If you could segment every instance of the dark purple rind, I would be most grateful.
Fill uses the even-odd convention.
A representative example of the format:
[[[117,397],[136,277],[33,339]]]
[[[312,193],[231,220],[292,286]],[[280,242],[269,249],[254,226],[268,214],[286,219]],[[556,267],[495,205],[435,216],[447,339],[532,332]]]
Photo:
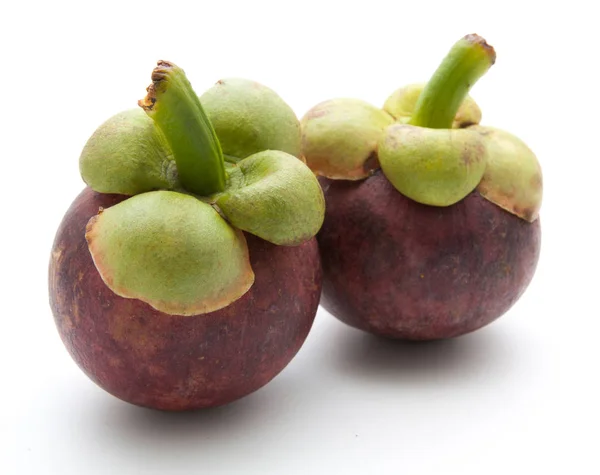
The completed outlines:
[[[299,350],[311,329],[318,306],[321,288],[321,270],[317,244],[315,238],[297,247],[276,246],[246,233],[252,267],[256,277],[254,285],[243,297],[221,310],[204,315],[189,317],[167,315],[138,300],[119,297],[104,284],[92,261],[85,238],[85,225],[101,206],[107,208],[123,200],[124,196],[100,194],[86,188],[77,198],[66,213],[55,238],[49,271],[49,287],[50,303],[59,333],[67,349],[80,368],[97,384],[118,398],[140,406],[172,411],[192,410],[229,403],[261,388],[285,368]]]
[[[416,340],[429,340],[455,337],[481,328],[502,315],[519,299],[534,275],[540,252],[541,235],[539,219],[531,223],[511,214],[488,201],[475,191],[458,203],[448,207],[435,207],[420,204],[400,194],[378,170],[364,181],[356,182],[320,179],[326,198],[326,217],[318,237],[323,269],[323,290],[321,305],[333,315],[347,324],[371,333],[392,338]]]

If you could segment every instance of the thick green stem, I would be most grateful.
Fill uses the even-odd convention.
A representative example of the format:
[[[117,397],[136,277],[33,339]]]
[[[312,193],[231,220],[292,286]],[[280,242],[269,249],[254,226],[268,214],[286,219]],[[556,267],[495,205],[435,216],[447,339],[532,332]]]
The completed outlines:
[[[219,140],[196,94],[182,69],[167,61],[159,61],[152,74],[152,83],[148,88],[146,97],[138,103],[154,121],[164,134],[172,150],[177,167],[179,179],[185,189],[198,195],[207,196],[224,190],[226,178],[223,155]]]
[[[417,126],[433,128],[451,128],[455,116],[460,106],[470,89],[481,76],[494,64],[496,56],[493,48],[481,36],[470,34],[457,41],[433,75],[418,99],[414,113],[409,123]]]

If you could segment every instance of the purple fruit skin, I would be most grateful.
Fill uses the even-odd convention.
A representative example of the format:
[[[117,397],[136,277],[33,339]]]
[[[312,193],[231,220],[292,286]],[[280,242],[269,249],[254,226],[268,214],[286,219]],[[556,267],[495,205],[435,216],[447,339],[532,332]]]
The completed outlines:
[[[321,305],[330,313],[350,326],[384,337],[412,340],[431,340],[455,337],[477,330],[501,316],[518,300],[529,284],[534,274],[540,253],[541,235],[539,218],[532,224],[507,212],[485,199],[476,190],[457,204],[447,207],[435,207],[420,204],[400,194],[379,170],[368,178],[357,182],[319,178],[325,193],[327,210],[324,224],[317,237],[323,266],[323,290]]]
[[[125,196],[100,194],[86,187],[71,205],[58,229],[53,248],[49,271],[49,287],[50,303],[61,339],[77,364],[94,382],[116,397],[136,405],[171,411],[191,410],[226,404],[256,391],[281,372],[297,353],[309,333],[317,311],[321,288],[321,269],[317,244],[315,238],[297,247],[276,246],[251,235],[246,235],[256,279],[254,284],[244,296],[225,308],[205,315],[190,317],[167,315],[138,300],[119,297],[104,284],[92,261],[85,238],[85,225],[101,206],[106,208],[123,200]]]

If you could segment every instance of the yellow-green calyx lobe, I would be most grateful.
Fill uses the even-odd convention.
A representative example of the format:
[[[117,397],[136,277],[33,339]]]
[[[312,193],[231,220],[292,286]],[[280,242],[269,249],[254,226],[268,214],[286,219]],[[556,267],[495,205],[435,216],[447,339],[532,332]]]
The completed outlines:
[[[379,150],[381,165],[388,180],[404,195],[423,204],[439,206],[449,206],[461,200],[478,185],[486,168],[485,151],[482,137],[466,129],[431,129],[401,124],[397,124],[388,128],[385,136],[379,144]]]
[[[379,167],[376,150],[378,142],[387,126],[393,123],[393,118],[386,112],[364,101],[350,98],[339,98],[320,103],[307,112],[301,121],[302,127],[302,152],[307,164],[316,174],[334,179],[358,180],[369,176],[372,171]]]
[[[180,189],[176,165],[169,146],[162,132],[156,128],[154,123],[139,107],[121,112],[106,120],[92,135],[84,147],[79,160],[80,172],[85,183],[97,192],[133,195],[158,189]]]
[[[230,169],[232,186],[214,198],[216,203],[226,217],[233,225],[278,245],[296,245],[315,235],[323,224],[325,209],[324,198],[318,180],[307,166],[295,157],[280,151],[264,151],[252,155],[238,162],[237,167]]]
[[[247,245],[242,232],[233,228],[209,205],[193,197],[180,193],[168,191],[156,191],[135,196],[101,212],[88,223],[86,237],[95,264],[102,278],[109,288],[122,297],[140,299],[162,312],[180,315],[193,315],[214,311],[226,306],[244,294],[252,285],[255,278],[250,265]]]
[[[167,314],[186,315],[206,314],[229,305],[247,292],[254,282],[244,231],[279,245],[297,245],[315,236],[324,220],[324,197],[316,177],[298,156],[300,139],[299,122],[289,107],[272,90],[251,81],[238,80],[222,94],[208,94],[211,114],[219,118],[219,128],[231,152],[239,155],[225,162],[218,134],[181,68],[161,60],[153,71],[146,97],[137,104],[142,107],[116,114],[99,127],[88,141],[80,157],[80,171],[85,182],[97,192],[125,194],[131,197],[91,218],[86,229],[88,247],[99,273],[108,287],[121,297],[138,299]],[[280,147],[286,150],[268,150],[261,147]]]
[[[529,147],[521,140],[508,132],[493,127],[474,126],[469,129],[481,134],[486,150],[487,166],[481,181],[477,187],[480,194],[490,201],[510,212],[532,223],[538,216],[542,201],[543,191],[543,185],[542,170],[536,157]]]
[[[200,100],[219,138],[226,160],[234,163],[255,153],[267,150],[277,150],[300,158],[300,124],[296,115],[289,105],[273,90],[257,82],[241,78],[228,78],[220,80],[211,88],[202,94]]]

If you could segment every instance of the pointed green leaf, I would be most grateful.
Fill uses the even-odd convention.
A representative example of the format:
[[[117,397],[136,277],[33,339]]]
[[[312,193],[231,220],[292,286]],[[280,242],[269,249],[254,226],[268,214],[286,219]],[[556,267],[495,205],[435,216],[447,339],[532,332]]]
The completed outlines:
[[[322,190],[314,174],[304,163],[289,154],[279,151],[263,151],[238,162],[237,167],[228,169],[230,176],[230,184],[228,189],[215,197],[216,203],[227,218],[233,225],[278,245],[296,245],[316,235],[323,222],[325,206]]]
[[[79,162],[82,179],[96,192],[132,195],[159,189],[179,189],[176,167],[165,139],[149,117],[140,108],[121,112],[110,118],[97,129],[87,142],[81,154]]]
[[[242,232],[233,228],[209,205],[189,195],[168,191],[156,191],[135,196],[101,212],[89,221],[86,231],[86,237],[91,254],[101,277],[109,288],[122,297],[140,299],[158,310],[169,314],[186,315],[202,314],[223,308],[246,293],[253,283],[254,275],[250,265],[247,245]]]

